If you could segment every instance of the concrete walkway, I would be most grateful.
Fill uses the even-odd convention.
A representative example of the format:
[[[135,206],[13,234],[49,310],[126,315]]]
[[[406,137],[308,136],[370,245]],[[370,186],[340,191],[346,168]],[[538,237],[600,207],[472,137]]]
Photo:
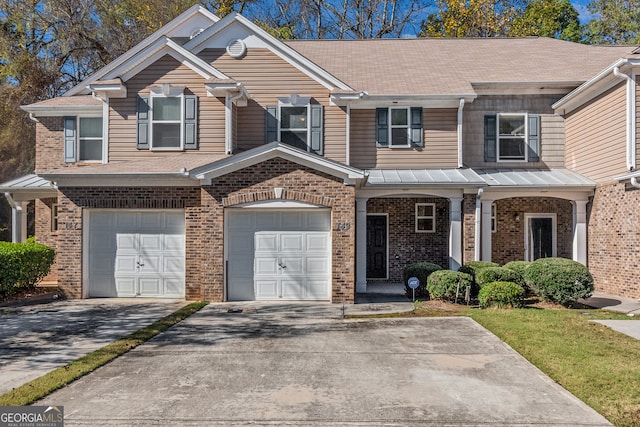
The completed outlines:
[[[81,357],[113,341],[152,323],[186,305],[184,301],[163,301],[143,299],[89,299],[83,300],[56,301],[45,304],[0,309],[0,395]]]
[[[630,318],[629,320],[594,320],[593,322],[602,324],[616,331],[620,332],[637,339],[640,339],[640,300],[636,300],[628,298],[614,296],[596,292],[592,297],[579,301],[592,307],[623,313],[627,314]]]
[[[143,345],[37,403],[41,405],[64,405],[66,426],[118,425],[213,426],[411,426],[415,425],[446,426],[488,425],[495,426],[610,426],[605,419],[554,382],[493,335],[467,317],[342,320],[342,306],[327,304],[229,304],[212,304]]]

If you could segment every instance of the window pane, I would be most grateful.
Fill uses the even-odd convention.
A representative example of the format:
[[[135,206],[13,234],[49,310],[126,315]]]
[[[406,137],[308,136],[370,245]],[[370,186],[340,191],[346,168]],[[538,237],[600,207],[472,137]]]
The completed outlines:
[[[281,128],[286,129],[307,129],[307,107],[281,107]]]
[[[92,139],[90,140],[86,140],[80,139],[79,144],[79,160],[83,161],[96,160],[102,160],[102,139],[96,140]]]
[[[408,129],[406,128],[392,128],[391,133],[392,131],[392,139],[391,144],[394,145],[402,145],[404,146],[408,145]]]
[[[523,160],[525,159],[525,143],[523,138],[501,138],[499,144],[500,159]]]
[[[433,208],[435,208],[431,205],[418,205],[417,210],[417,215],[420,216],[433,216]]]
[[[418,230],[423,231],[432,231],[433,229],[433,219],[431,218],[425,218],[421,219],[418,219]]]
[[[153,123],[153,148],[180,148],[180,124],[158,123]]]
[[[285,143],[304,150],[308,152],[307,141],[307,131],[306,130],[302,131],[281,131],[281,142]]]
[[[162,120],[179,121],[181,118],[181,102],[182,98],[178,97],[153,97],[153,120]]]
[[[525,132],[525,121],[524,116],[500,116],[499,121],[499,131],[500,135],[515,135],[524,136]]]
[[[102,138],[102,118],[79,118],[79,138],[94,137]]]
[[[408,117],[407,110],[405,109],[393,109],[391,110],[392,120],[392,125],[408,125]]]

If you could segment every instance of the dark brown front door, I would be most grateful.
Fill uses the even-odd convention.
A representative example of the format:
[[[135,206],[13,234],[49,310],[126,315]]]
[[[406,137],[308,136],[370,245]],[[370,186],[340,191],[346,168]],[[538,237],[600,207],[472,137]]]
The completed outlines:
[[[378,278],[387,279],[387,217],[380,215],[367,215],[367,278]]]

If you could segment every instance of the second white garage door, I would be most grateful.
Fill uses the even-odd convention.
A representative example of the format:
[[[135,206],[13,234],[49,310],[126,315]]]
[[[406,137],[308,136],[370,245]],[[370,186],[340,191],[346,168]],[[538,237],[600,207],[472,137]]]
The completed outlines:
[[[329,209],[301,209],[278,210],[229,209],[227,213],[227,300],[331,300],[331,235],[330,230],[331,218]]]

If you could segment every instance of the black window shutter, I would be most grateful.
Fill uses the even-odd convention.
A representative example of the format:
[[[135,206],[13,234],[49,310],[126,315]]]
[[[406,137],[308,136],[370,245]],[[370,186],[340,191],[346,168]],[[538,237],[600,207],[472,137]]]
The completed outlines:
[[[311,119],[310,123],[311,129],[311,135],[310,148],[311,152],[319,155],[323,155],[323,106],[321,105],[313,104],[310,106],[311,110]]]
[[[70,117],[64,117],[63,121],[64,143],[64,162],[76,162],[76,117],[68,116]]]
[[[484,158],[486,162],[497,162],[497,157],[496,153],[497,149],[496,120],[496,115],[486,115],[484,118]]]
[[[410,131],[411,145],[413,147],[424,147],[423,134],[424,134],[423,129],[422,121],[423,111],[422,107],[413,107],[410,109],[411,115],[411,127]]]
[[[184,98],[184,149],[189,150],[198,149],[197,129],[198,125],[197,124],[198,113],[197,109],[198,99],[196,95],[185,95]]]
[[[388,138],[389,140],[388,108],[376,108],[376,147],[388,147],[389,143]]]
[[[541,122],[540,115],[528,115],[528,136],[527,141],[528,149],[528,162],[536,162],[540,161],[540,149],[541,145],[540,132],[540,124]]]
[[[278,140],[278,125],[277,110],[277,106],[267,106],[265,116],[265,142],[268,143]]]
[[[137,101],[137,148],[143,150],[147,150],[150,148],[149,139],[149,126],[150,122],[149,113],[149,96],[138,96]]]

